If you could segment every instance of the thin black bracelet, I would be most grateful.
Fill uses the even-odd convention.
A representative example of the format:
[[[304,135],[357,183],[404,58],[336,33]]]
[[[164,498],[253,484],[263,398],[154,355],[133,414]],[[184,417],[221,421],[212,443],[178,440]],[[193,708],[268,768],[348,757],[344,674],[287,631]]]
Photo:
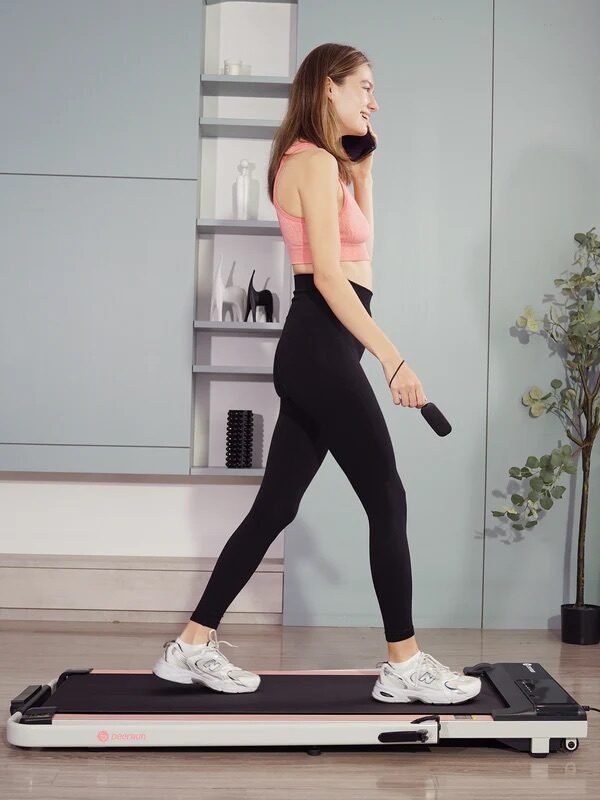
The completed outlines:
[[[405,361],[404,359],[394,373],[389,383],[389,387],[391,387],[391,383],[393,380],[393,379],[400,368]]]

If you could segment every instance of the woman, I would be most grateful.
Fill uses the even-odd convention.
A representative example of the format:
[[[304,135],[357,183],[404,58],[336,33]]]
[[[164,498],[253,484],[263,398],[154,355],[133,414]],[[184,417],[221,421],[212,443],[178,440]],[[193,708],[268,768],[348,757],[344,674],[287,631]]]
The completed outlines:
[[[385,420],[371,386],[359,362],[366,347],[380,361],[395,404],[419,409],[428,401],[419,379],[371,317],[373,229],[371,155],[356,164],[348,159],[340,141],[343,134],[365,135],[370,129],[369,116],[378,109],[370,64],[363,53],[349,46],[327,42],[306,55],[292,83],[287,114],[275,137],[268,174],[269,197],[275,206],[294,272],[295,292],[274,357],[274,385],[281,402],[262,481],[251,510],[226,543],[198,605],[179,638],[168,642],[153,671],[160,678],[183,683],[197,682],[218,691],[235,693],[256,691],[261,677],[234,666],[220,650],[215,631],[223,614],[257,568],[275,537],[295,518],[302,497],[329,450],[343,469],[366,511],[369,522],[370,569],[383,619],[389,658],[382,666],[372,697],[385,702],[459,703],[480,693],[481,679],[457,674],[418,648],[411,619],[412,575],[406,532],[406,499]],[[353,181],[354,197],[346,186]]]

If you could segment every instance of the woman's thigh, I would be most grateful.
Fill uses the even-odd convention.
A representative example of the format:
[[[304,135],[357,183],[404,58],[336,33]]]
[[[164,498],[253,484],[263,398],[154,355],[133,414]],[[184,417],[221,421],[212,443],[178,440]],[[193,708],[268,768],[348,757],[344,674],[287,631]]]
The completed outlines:
[[[286,367],[283,376],[287,395],[319,432],[323,443],[343,470],[363,502],[379,499],[386,487],[399,482],[393,445],[385,418],[373,389],[360,363],[359,357],[348,342],[328,340],[293,370]]]
[[[325,305],[320,297],[308,294],[295,299],[285,324],[274,358],[274,382],[276,391],[303,420],[303,427],[312,431],[311,440],[320,439],[319,453],[330,451],[347,476],[363,503],[371,501],[371,506],[386,490],[395,492],[401,484],[397,471],[393,445],[384,416],[372,387],[360,363],[364,348]]]
[[[264,476],[257,494],[257,501],[277,505],[281,510],[284,525],[297,513],[301,499],[324,459],[328,448],[319,425],[289,398],[283,396],[280,400],[280,407],[270,444],[266,462]]]

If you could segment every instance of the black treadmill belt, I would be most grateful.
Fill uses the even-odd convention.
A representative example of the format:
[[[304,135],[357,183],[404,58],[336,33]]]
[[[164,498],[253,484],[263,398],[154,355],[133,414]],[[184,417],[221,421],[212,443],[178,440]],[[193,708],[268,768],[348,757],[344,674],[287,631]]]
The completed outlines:
[[[199,714],[366,714],[391,715],[433,712],[448,714],[488,714],[507,705],[491,683],[483,676],[481,693],[471,700],[459,704],[385,703],[370,697],[377,675],[262,675],[260,687],[254,692],[234,694],[218,692],[199,684],[169,684],[153,674],[105,673],[71,674],[42,705],[56,706],[56,713],[80,713]]]

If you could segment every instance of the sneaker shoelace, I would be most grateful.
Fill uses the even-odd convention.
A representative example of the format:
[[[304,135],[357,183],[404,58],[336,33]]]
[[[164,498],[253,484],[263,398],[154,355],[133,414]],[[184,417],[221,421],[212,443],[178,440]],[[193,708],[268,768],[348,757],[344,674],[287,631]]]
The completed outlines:
[[[211,656],[222,666],[229,662],[230,668],[227,673],[230,674],[234,671],[243,672],[241,668],[232,665],[228,658],[219,649],[220,645],[226,644],[232,647],[240,647],[225,640],[218,640],[217,634],[215,629],[212,629],[209,634],[209,639],[207,643],[211,650]]]
[[[232,647],[240,647],[225,640],[218,640],[216,630],[212,629],[209,634],[209,639],[206,645],[211,647],[211,653],[221,665],[228,661],[227,656],[219,650],[220,644],[226,644]],[[167,645],[174,644],[176,640],[172,639],[164,643],[162,647],[167,647]],[[212,638],[214,633],[214,639]],[[239,667],[234,669],[240,669]]]
[[[422,654],[416,665],[417,679],[421,673],[423,666],[431,666],[435,669],[453,676],[461,677],[460,673],[452,670],[428,653],[422,653]],[[386,661],[377,662],[377,667],[390,662],[386,660]]]
[[[456,671],[452,670],[447,666],[443,664],[428,653],[424,653],[423,656],[423,662],[430,664],[441,672],[447,674],[457,677],[461,677],[461,674]]]

